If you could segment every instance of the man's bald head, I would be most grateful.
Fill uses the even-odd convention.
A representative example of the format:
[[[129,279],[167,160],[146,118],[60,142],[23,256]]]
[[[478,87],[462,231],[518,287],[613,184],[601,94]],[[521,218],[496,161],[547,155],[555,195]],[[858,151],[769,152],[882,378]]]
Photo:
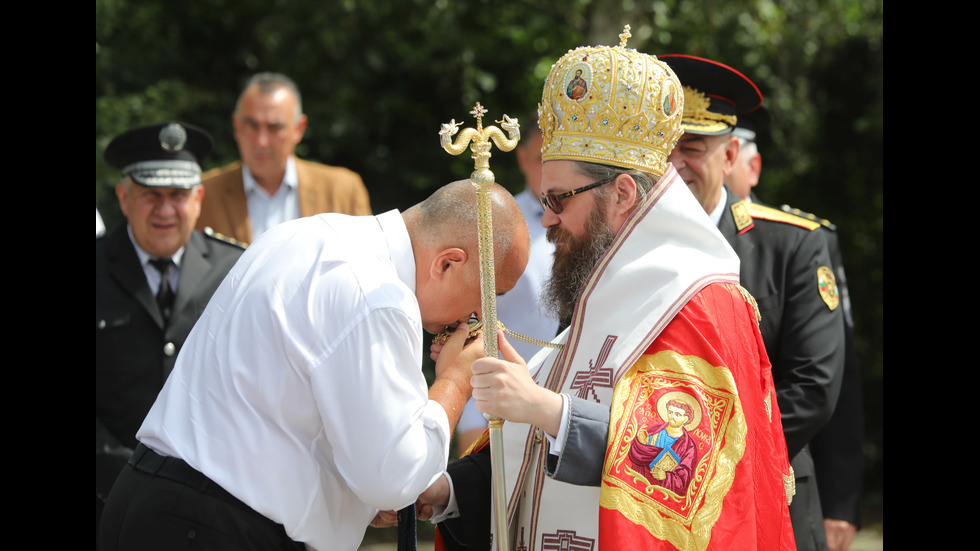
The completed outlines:
[[[478,213],[476,189],[470,180],[461,180],[443,186],[426,199],[406,211],[404,215],[412,241],[428,249],[461,248],[471,255],[478,256]],[[501,262],[510,252],[516,242],[529,242],[526,222],[513,196],[502,186],[494,183],[490,191],[493,228],[495,268],[499,273]]]
[[[451,183],[439,189],[427,199],[404,212],[403,216],[412,244],[416,265],[416,293],[425,329],[434,335],[449,326],[465,322],[473,313],[482,319],[478,222],[477,191],[468,179]],[[505,293],[514,287],[527,264],[530,247],[528,229],[519,207],[511,194],[501,186],[493,185],[489,193],[492,219],[496,294]]]

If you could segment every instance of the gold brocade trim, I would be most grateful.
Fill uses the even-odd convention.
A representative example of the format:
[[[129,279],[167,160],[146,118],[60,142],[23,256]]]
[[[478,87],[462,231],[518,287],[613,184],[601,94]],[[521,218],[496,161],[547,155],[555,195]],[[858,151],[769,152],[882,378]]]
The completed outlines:
[[[749,214],[754,218],[780,222],[795,225],[812,231],[820,227],[820,222],[812,220],[756,203],[746,203]]]
[[[709,546],[712,528],[721,515],[723,499],[733,485],[736,466],[745,452],[747,427],[734,380],[728,368],[713,366],[698,356],[684,356],[668,349],[639,359],[616,386],[612,406],[610,432],[599,506],[616,511],[632,522],[647,529],[653,537],[667,541],[682,551],[703,551]],[[698,457],[683,495],[654,484],[645,485],[628,463],[629,450],[641,427],[638,418],[652,418],[648,403],[653,397],[672,393],[686,394],[694,400],[695,395],[703,411],[699,428],[695,427],[688,434],[706,446],[703,451],[698,445]]]
[[[764,404],[767,417],[770,423],[772,420],[772,412],[771,397],[768,393],[764,400]]]
[[[786,494],[787,504],[791,505],[796,492],[795,481],[795,474],[793,468],[790,466],[789,474],[783,476],[783,481],[784,489]]]
[[[460,455],[462,457],[469,455],[477,451],[485,445],[489,443],[489,429],[487,429]]]
[[[753,295],[746,289],[740,285],[737,285],[739,291],[745,301],[752,306],[753,310],[754,310],[757,323],[761,321],[761,314],[756,301]]]

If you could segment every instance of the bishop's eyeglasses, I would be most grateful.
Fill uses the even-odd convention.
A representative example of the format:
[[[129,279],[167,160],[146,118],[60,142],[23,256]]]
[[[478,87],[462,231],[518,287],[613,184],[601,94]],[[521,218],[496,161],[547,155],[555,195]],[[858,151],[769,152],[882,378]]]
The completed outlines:
[[[549,193],[542,197],[538,197],[543,208],[549,209],[555,214],[559,214],[563,212],[562,200],[597,187],[615,181],[615,176],[609,179],[592,183],[582,187],[559,194],[553,193]]]

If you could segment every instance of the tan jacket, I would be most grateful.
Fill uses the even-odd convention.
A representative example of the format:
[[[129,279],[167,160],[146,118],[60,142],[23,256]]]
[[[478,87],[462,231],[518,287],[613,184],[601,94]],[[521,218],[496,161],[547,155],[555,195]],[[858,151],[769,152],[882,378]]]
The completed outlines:
[[[335,212],[353,215],[372,215],[367,191],[360,176],[345,168],[329,166],[296,158],[296,166],[301,217],[328,212]],[[209,227],[219,233],[247,244],[252,241],[251,230],[243,184],[242,167],[239,161],[226,166],[206,172],[202,177],[205,192],[197,225],[199,230]]]

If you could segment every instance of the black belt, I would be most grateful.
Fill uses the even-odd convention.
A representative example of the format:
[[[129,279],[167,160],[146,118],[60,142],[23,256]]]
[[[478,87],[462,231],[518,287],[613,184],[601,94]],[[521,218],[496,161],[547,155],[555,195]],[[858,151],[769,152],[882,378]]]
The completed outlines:
[[[204,475],[191,467],[184,461],[178,458],[161,456],[141,443],[139,443],[128,462],[135,470],[179,483],[227,502],[252,510],[250,507]]]

